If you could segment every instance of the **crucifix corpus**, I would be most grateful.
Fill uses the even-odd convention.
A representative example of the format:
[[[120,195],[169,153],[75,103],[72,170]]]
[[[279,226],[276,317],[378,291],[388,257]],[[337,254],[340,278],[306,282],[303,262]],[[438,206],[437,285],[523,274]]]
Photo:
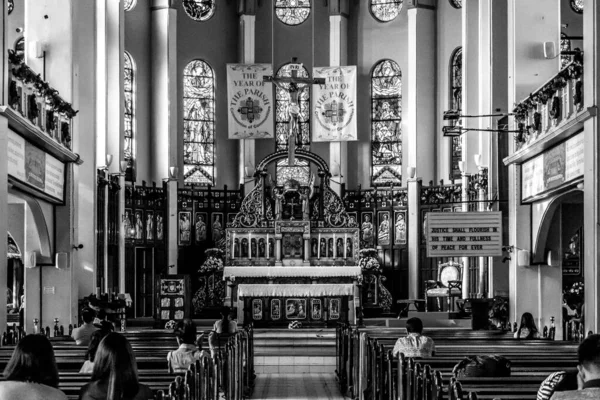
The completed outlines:
[[[298,63],[296,57],[293,57],[290,65],[291,77],[263,76],[263,81],[273,83],[288,94],[289,99],[288,114],[289,118],[288,127],[288,165],[293,166],[295,163],[295,148],[302,145],[302,134],[299,127],[298,120],[300,111],[299,100],[303,91],[313,84],[325,84],[325,78],[307,78],[299,77],[298,73],[304,66]]]

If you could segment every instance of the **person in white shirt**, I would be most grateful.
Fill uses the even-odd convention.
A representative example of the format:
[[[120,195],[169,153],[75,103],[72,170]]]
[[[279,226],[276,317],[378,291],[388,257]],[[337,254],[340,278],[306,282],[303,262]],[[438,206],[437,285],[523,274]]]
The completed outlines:
[[[401,353],[402,353],[407,357],[414,357],[418,358],[427,357],[432,357],[435,353],[435,345],[433,340],[429,337],[422,335],[423,328],[423,324],[420,319],[415,317],[407,320],[406,324],[407,336],[398,339],[394,347],[393,352],[394,357]]]
[[[84,346],[88,346],[92,335],[98,328],[94,326],[93,322],[95,318],[95,312],[89,308],[85,308],[82,312],[82,318],[84,322],[82,326],[74,329],[71,336],[75,340],[77,345]]]
[[[174,330],[175,335],[179,346],[177,350],[169,352],[167,355],[168,367],[169,372],[174,373],[185,373],[191,364],[195,363],[195,361],[207,356],[209,354],[197,348],[196,343],[198,341],[201,345],[202,335],[197,338],[196,333],[196,326],[192,320],[187,318],[178,322]]]

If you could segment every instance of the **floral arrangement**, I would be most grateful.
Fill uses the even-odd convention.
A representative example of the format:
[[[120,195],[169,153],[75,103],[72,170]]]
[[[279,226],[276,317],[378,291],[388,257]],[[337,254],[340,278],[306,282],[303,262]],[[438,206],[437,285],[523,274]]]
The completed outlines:
[[[165,325],[165,329],[171,330],[175,329],[176,325],[176,321],[172,320],[169,320]]]
[[[302,327],[302,323],[299,321],[293,321],[289,323],[288,328],[289,329],[298,329]]]
[[[371,272],[376,273],[381,272],[381,267],[379,262],[377,259],[377,250],[373,248],[366,248],[359,251],[359,265],[363,272]]]
[[[207,257],[206,259],[198,271],[198,273],[204,275],[223,271],[223,267],[224,268],[222,259],[224,254],[222,250],[218,248],[211,248],[204,251]]]
[[[584,283],[582,282],[574,282],[572,286],[568,292],[569,294],[583,298],[584,294]]]

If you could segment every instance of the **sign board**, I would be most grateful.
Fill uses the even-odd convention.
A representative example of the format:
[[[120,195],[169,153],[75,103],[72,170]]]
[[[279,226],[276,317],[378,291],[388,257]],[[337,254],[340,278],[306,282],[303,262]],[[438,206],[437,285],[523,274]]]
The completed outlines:
[[[456,212],[454,213],[426,213],[426,219],[427,257],[479,257],[498,256],[502,255],[502,212]]]
[[[525,201],[539,195],[561,186],[582,176],[584,171],[584,135],[581,133],[545,151],[541,154],[522,164],[522,200]]]
[[[60,201],[64,201],[65,167],[63,163],[27,141],[16,133],[9,131],[7,146],[8,174],[19,181],[52,197]]]
[[[313,73],[314,78],[325,78],[325,84],[315,85],[312,93],[314,108],[312,141],[317,142],[346,141],[357,140],[356,86],[357,77],[356,66],[345,66],[341,67],[315,67]]]
[[[256,64],[252,65],[240,64],[227,64],[228,114],[228,123],[229,139],[262,139],[274,137],[274,131],[273,116],[274,112],[272,83],[263,81],[263,76],[272,76],[272,66],[268,64]]]

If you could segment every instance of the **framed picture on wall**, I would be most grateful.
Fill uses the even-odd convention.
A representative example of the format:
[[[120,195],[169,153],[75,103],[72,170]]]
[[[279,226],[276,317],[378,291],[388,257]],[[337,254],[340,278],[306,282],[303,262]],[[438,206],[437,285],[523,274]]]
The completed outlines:
[[[178,219],[178,241],[179,245],[191,245],[191,211],[180,211],[178,214],[179,218]]]
[[[253,299],[252,304],[252,310],[253,320],[262,320],[263,316],[263,308],[262,299]]]
[[[379,211],[378,214],[378,227],[377,234],[378,242],[377,240],[378,245],[384,246],[390,244],[390,211]]]
[[[208,219],[207,213],[201,212],[196,212],[194,219],[194,231],[195,243],[198,244],[205,242],[207,238],[207,217]]]
[[[407,243],[407,239],[406,235],[407,231],[406,217],[406,213],[405,209],[400,211],[395,211],[394,218],[394,244],[402,245]]]
[[[320,299],[312,299],[311,304],[311,318],[314,320],[320,320],[322,316],[322,304]]]
[[[225,231],[224,230],[224,224],[223,213],[213,213],[212,215],[211,226],[212,240],[215,244],[219,242],[224,236]]]
[[[144,215],[143,210],[135,210],[135,222],[134,220],[135,235],[134,239],[138,242],[142,242],[144,240],[145,236],[145,230]]]
[[[146,230],[145,229],[146,235],[146,239],[147,243],[151,243],[154,242],[155,237],[154,222],[155,218],[154,215],[154,211],[148,210],[150,211],[146,211],[146,216],[145,220]]]
[[[329,306],[330,318],[332,320],[337,320],[340,318],[340,314],[341,300],[338,298],[332,298],[334,299],[330,299],[330,308]]]
[[[286,299],[286,318],[290,320],[306,319],[306,299]]]
[[[349,212],[348,215],[348,226],[358,226],[357,217],[357,213],[355,212]]]
[[[279,320],[281,317],[281,303],[280,299],[272,299],[271,302],[271,319],[274,320]]]
[[[156,211],[155,216],[155,237],[157,241],[163,241],[164,239],[164,221],[163,212],[161,211]]]

